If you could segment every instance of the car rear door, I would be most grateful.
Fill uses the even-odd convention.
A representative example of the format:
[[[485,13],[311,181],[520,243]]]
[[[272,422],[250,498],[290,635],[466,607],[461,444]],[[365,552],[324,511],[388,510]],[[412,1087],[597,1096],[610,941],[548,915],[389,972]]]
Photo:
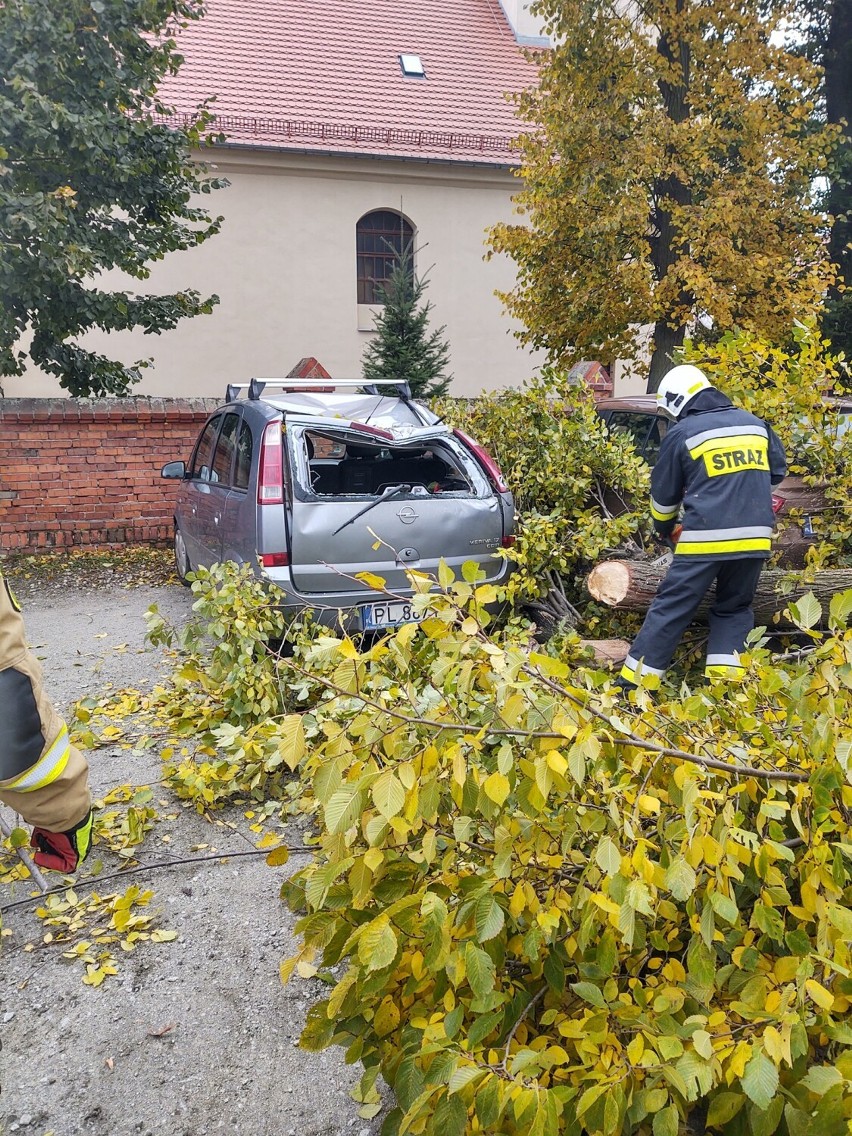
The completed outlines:
[[[219,557],[218,542],[215,550],[209,546],[210,532],[210,488],[213,458],[217,438],[223,415],[219,412],[207,422],[197,442],[190,462],[188,482],[183,500],[181,526],[190,562],[193,566],[208,565]]]
[[[491,581],[504,576],[507,562],[493,554],[501,545],[505,527],[499,498],[472,454],[444,428],[413,430],[403,437],[383,431],[320,423],[287,426],[287,443],[292,479],[292,502],[290,542],[291,579],[295,590],[307,599],[340,592],[364,592],[355,575],[366,570],[383,578],[389,590],[408,591],[407,568],[435,574],[442,558],[460,575],[463,562],[477,560]],[[322,454],[344,453],[337,461]]]
[[[241,414],[236,439],[230,487],[225,502],[220,525],[221,545],[221,560],[233,560],[238,563],[253,563],[257,555],[257,508],[255,495],[251,491],[254,442],[251,426]]]

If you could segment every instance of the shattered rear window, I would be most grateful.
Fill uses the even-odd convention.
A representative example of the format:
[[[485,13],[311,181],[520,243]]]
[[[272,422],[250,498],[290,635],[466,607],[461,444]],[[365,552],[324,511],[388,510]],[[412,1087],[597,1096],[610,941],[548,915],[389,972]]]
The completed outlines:
[[[349,497],[381,497],[389,488],[409,487],[401,490],[401,495],[419,496],[449,494],[476,496],[469,459],[452,440],[430,440],[426,443],[390,447],[380,440],[374,443],[343,440],[312,431],[305,431],[303,437],[307,468],[310,478],[310,491],[316,496],[332,498]]]

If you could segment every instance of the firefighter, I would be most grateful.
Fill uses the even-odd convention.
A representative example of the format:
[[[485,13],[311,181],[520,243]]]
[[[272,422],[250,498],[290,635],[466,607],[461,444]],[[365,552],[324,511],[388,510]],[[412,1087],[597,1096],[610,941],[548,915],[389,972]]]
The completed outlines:
[[[40,665],[28,648],[20,609],[7,582],[0,573],[0,801],[14,808],[33,828],[31,840],[34,862],[42,868],[73,873],[90,850],[93,818],[86,760],[70,743],[67,728],[43,692]]]
[[[673,546],[674,558],[625,661],[618,682],[623,689],[633,689],[641,679],[649,688],[658,685],[684,632],[711,586],[716,583],[709,614],[709,636],[705,672],[706,677],[736,678],[745,672],[739,655],[754,624],[752,602],[763,563],[769,555],[774,519],[771,488],[786,476],[786,459],[781,443],[766,422],[734,406],[726,396],[712,386],[702,371],[691,365],[677,365],[664,376],[657,393],[657,407],[676,422],[666,433],[651,478],[651,510],[655,531]]]

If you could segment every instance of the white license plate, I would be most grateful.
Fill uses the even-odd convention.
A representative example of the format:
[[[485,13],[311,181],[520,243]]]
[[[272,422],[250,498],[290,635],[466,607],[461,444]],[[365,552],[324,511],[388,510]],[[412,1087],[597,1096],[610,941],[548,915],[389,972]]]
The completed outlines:
[[[364,630],[395,627],[406,623],[419,622],[425,617],[426,612],[416,610],[411,603],[403,601],[389,601],[362,606],[362,626]]]

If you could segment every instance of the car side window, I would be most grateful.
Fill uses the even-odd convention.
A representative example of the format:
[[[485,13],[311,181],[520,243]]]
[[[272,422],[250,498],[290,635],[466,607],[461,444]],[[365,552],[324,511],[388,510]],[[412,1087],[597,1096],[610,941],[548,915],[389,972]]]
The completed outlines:
[[[247,489],[249,485],[253,448],[251,427],[245,422],[241,422],[239,437],[236,453],[236,463],[234,471],[234,487],[240,489]]]
[[[231,472],[237,435],[240,419],[236,413],[230,413],[225,415],[224,421],[217,442],[212,464],[212,473],[211,480],[226,487],[231,481]]]
[[[211,481],[212,465],[212,460],[216,437],[222,415],[217,415],[207,423],[198,441],[193,455],[190,474],[191,479],[207,482]]]
[[[656,461],[665,429],[664,421],[655,414],[636,411],[613,411],[609,416],[607,422],[609,429],[630,434],[630,441],[642,458],[652,466]]]

